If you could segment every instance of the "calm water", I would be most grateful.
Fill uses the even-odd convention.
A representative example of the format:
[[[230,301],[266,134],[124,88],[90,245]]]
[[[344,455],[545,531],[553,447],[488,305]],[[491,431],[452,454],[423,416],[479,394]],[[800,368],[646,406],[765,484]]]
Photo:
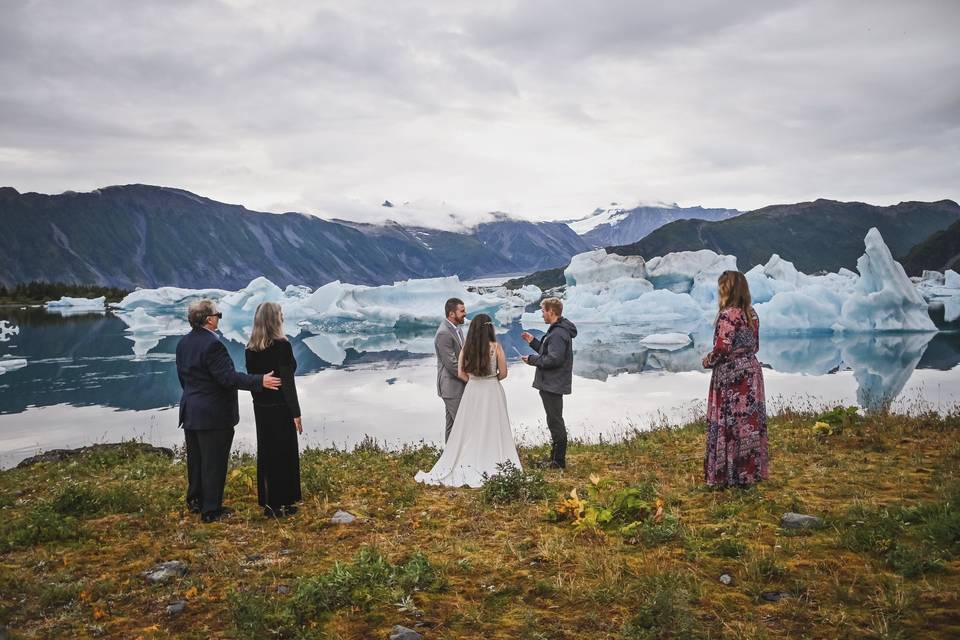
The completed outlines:
[[[38,309],[0,308],[0,364],[23,358],[28,364],[0,373],[0,467],[8,467],[40,450],[135,438],[162,445],[180,444],[183,433],[177,429],[177,404],[180,394],[173,358],[179,335],[131,337],[123,320],[111,314],[57,315]],[[291,339],[299,365],[297,384],[304,416],[303,446],[350,446],[368,434],[392,446],[423,440],[440,443],[443,429],[443,405],[435,394],[435,362],[432,355],[432,330],[399,334],[339,336],[302,334]],[[760,358],[764,365],[768,399],[774,408],[787,402],[846,403],[873,410],[890,405],[900,410],[949,410],[960,405],[960,333],[954,330],[931,334],[896,334],[848,336],[762,337]],[[710,374],[698,366],[709,345],[709,335],[694,335],[695,344],[677,351],[647,350],[637,343],[642,334],[628,326],[581,325],[576,345],[574,395],[566,401],[565,415],[573,438],[614,438],[632,429],[691,418],[702,411]],[[532,443],[548,440],[538,396],[530,386],[534,370],[513,359],[505,385],[511,419],[518,441]],[[241,422],[237,429],[236,448],[251,449],[255,443],[250,395],[240,392]],[[519,322],[499,336],[509,354],[526,351]],[[243,344],[227,342],[233,360],[242,368]]]

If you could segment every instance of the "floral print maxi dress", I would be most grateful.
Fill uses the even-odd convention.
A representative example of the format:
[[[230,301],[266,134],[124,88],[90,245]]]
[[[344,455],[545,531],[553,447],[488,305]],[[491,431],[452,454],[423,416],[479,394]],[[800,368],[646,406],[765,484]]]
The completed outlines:
[[[759,346],[759,321],[751,308],[753,324],[752,328],[740,308],[730,307],[720,311],[716,325],[713,349],[705,360],[705,365],[712,368],[707,411],[707,440],[704,470],[706,483],[712,486],[749,485],[768,477],[768,445],[764,387],[762,369],[756,356]]]

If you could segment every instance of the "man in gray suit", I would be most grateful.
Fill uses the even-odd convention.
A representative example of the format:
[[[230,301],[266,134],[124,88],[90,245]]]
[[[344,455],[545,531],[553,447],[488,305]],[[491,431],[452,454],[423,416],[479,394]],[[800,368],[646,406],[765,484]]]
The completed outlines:
[[[463,301],[457,298],[450,298],[445,303],[445,319],[438,328],[434,342],[437,359],[437,393],[444,401],[446,418],[445,443],[449,438],[466,383],[458,377],[458,363],[459,355],[464,343],[464,336],[461,328],[465,321],[465,307]]]

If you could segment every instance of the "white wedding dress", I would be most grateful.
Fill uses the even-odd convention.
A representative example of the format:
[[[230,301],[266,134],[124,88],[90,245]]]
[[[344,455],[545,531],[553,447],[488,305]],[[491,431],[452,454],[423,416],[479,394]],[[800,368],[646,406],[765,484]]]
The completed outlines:
[[[521,468],[520,462],[510,425],[505,394],[496,373],[497,364],[495,353],[490,358],[489,374],[485,376],[471,376],[465,387],[450,436],[440,458],[429,472],[418,471],[415,481],[427,484],[460,487],[466,485],[475,488],[482,486],[484,473],[491,477],[497,473],[497,465],[508,461]]]

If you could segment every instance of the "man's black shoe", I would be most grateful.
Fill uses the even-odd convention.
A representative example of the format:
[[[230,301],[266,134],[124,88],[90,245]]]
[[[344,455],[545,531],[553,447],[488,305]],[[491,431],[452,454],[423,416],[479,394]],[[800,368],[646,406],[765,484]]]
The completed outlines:
[[[204,513],[200,516],[203,523],[211,523],[223,519],[231,517],[234,513],[232,509],[228,507],[222,507],[218,510]]]

